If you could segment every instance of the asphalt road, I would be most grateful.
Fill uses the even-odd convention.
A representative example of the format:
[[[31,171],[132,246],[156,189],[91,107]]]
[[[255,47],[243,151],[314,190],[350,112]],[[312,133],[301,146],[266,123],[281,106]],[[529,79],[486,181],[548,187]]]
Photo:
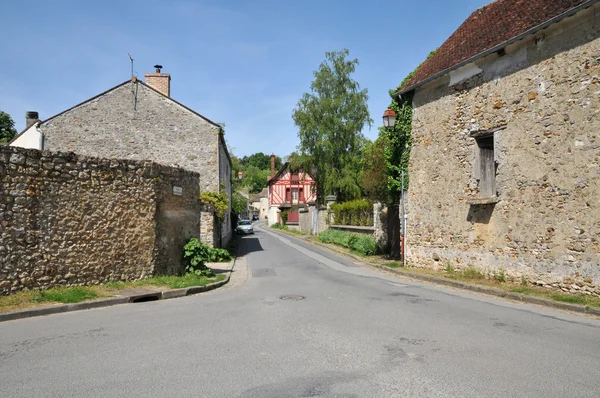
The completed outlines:
[[[0,323],[0,397],[436,397],[600,397],[600,321],[592,318],[416,282],[361,267],[321,250],[310,249],[305,242],[258,229],[256,235],[242,238],[238,275],[245,275],[242,268],[247,262],[248,278],[217,291],[178,299],[125,305]],[[305,296],[302,300],[282,300],[281,296]]]

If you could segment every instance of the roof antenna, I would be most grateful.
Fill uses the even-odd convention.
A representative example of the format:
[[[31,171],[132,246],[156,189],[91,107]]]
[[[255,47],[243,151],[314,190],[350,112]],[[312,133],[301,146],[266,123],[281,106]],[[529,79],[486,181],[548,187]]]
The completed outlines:
[[[131,77],[133,80],[134,74],[133,67],[134,61],[133,57],[128,53],[129,58],[131,62]]]
[[[134,112],[137,108],[137,92],[138,86],[139,85],[136,84],[132,85],[132,94],[133,106]],[[134,66],[133,68],[134,61],[133,57],[128,53],[129,58],[131,62],[131,80],[133,83],[137,83],[137,78],[134,74]]]

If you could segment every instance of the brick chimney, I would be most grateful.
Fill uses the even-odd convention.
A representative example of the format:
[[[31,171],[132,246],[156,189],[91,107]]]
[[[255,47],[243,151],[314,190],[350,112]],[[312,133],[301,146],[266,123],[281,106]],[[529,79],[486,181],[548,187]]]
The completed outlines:
[[[32,111],[27,111],[25,114],[26,121],[26,125],[25,129],[27,129],[37,122],[39,121],[39,116],[38,112]]]
[[[274,153],[272,153],[271,158],[271,178],[273,178],[275,174],[275,157]]]
[[[165,95],[165,96],[170,97],[170,82],[171,78],[169,73],[161,73],[162,65],[155,65],[156,73],[147,73],[144,75],[146,79],[146,84]]]

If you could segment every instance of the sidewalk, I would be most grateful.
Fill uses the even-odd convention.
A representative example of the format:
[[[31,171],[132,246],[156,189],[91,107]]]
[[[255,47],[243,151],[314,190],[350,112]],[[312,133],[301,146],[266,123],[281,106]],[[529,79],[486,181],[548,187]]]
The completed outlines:
[[[224,280],[202,286],[195,286],[177,289],[167,289],[159,287],[127,288],[115,291],[115,297],[86,301],[70,304],[54,304],[28,309],[0,313],[0,322],[32,317],[75,311],[95,308],[99,308],[122,304],[161,300],[182,297],[210,291],[221,287],[233,280],[236,287],[246,282],[247,272],[245,258],[238,258],[237,257],[229,262],[223,263],[207,263],[207,266],[213,270],[215,274],[227,274]],[[240,262],[239,267],[235,265]]]

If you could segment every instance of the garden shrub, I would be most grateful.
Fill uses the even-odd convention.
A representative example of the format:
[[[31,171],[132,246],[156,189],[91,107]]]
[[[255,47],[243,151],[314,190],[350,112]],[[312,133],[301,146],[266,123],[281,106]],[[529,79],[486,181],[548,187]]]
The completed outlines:
[[[335,203],[331,205],[331,210],[333,213],[334,224],[341,225],[366,226],[373,226],[373,201],[362,199],[341,203]]]
[[[183,263],[185,268],[186,273],[191,273],[200,276],[213,277],[214,273],[206,265],[207,262],[222,262],[231,260],[231,255],[227,250],[209,247],[201,242],[196,238],[191,238],[184,247]]]

